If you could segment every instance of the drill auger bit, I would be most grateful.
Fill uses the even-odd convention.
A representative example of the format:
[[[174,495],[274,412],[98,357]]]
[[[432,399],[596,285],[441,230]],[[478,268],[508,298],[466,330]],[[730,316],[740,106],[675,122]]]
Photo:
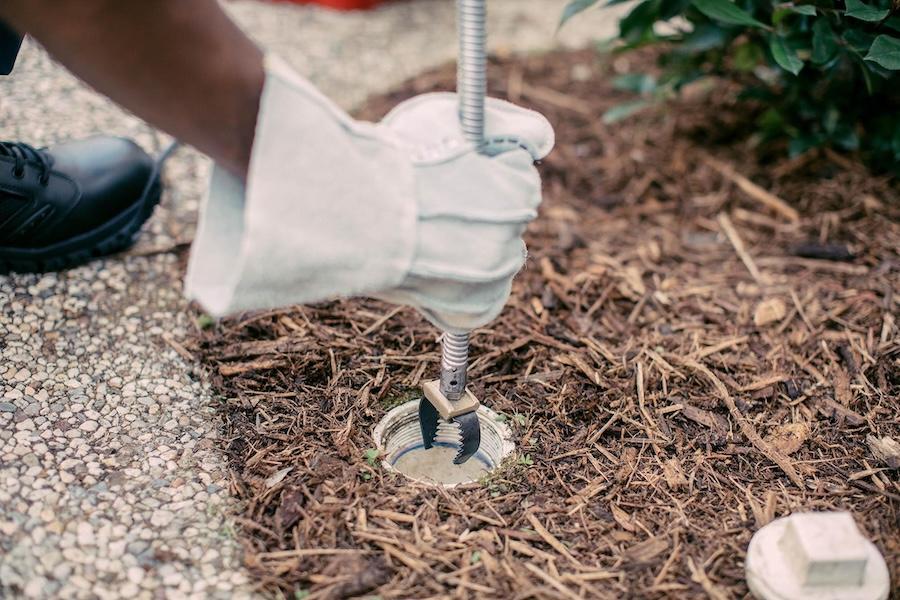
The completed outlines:
[[[436,409],[425,396],[420,400],[419,407],[419,418],[424,447],[426,449],[432,448],[436,437],[439,421],[439,415]]]
[[[424,397],[419,402],[419,418],[424,448],[429,449],[434,446],[439,424],[441,419],[455,426],[459,433],[459,449],[453,463],[462,464],[476,453],[480,445],[480,423],[476,412],[480,404],[473,394],[466,388],[457,400],[450,400],[441,390],[441,384],[439,380],[427,382],[423,386]]]
[[[448,421],[459,430],[459,448],[453,462],[457,464],[463,464],[477,452],[480,446],[480,424],[475,411],[453,417]],[[426,397],[422,397],[419,404],[419,419],[424,448],[429,449],[434,446],[441,417],[434,405]]]
[[[452,420],[458,427],[460,431],[460,448],[453,462],[458,465],[464,463],[478,451],[480,444],[480,424],[476,412],[471,412],[455,417]]]

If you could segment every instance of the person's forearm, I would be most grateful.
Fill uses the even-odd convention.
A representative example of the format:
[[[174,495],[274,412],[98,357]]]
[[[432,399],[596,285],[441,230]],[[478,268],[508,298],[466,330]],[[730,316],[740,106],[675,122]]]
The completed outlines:
[[[119,0],[3,0],[0,4],[0,18],[19,31],[33,36],[57,59],[76,75],[138,116],[185,142],[193,145],[239,176],[246,176],[264,74],[262,52],[226,15],[215,0],[143,0],[139,2],[123,2]]]

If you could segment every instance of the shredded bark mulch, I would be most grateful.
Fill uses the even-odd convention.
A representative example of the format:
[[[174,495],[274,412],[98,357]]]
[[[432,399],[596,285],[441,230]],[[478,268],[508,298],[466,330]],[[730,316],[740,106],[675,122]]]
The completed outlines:
[[[412,484],[382,469],[371,453],[371,429],[389,408],[412,397],[438,371],[438,333],[412,310],[362,299],[246,315],[214,324],[189,346],[209,366],[220,404],[246,561],[264,591],[293,598],[381,597],[606,598],[746,597],[743,557],[753,531],[791,511],[850,510],[862,531],[885,555],[895,583],[900,581],[900,457],[890,455],[890,438],[900,441],[900,339],[897,320],[900,291],[900,185],[871,173],[851,158],[817,150],[787,161],[754,144],[751,121],[762,108],[736,106],[736,91],[724,84],[689,91],[682,100],[609,126],[598,115],[629,98],[609,85],[612,73],[653,63],[651,55],[605,62],[588,51],[494,61],[490,87],[492,93],[540,110],[555,124],[559,145],[542,167],[547,195],[540,219],[528,230],[529,261],[501,318],[472,337],[471,385],[479,399],[506,416],[516,436],[517,455],[485,481],[450,491]],[[376,119],[399,99],[428,90],[453,88],[455,71],[449,66],[416,78],[388,97],[373,99],[362,115]]]

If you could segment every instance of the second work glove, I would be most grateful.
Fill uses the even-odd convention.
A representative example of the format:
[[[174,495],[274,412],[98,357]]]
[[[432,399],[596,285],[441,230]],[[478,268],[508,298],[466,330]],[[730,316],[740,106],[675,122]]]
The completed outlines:
[[[526,259],[521,235],[540,203],[540,179],[532,163],[546,155],[553,146],[553,129],[541,115],[498,100],[487,100],[485,145],[480,149],[465,141],[458,120],[455,94],[427,94],[398,105],[380,124],[355,121],[277,58],[269,57],[246,186],[227,172],[215,166],[188,269],[185,292],[216,316],[238,311],[318,301],[341,296],[374,296],[418,308],[430,320],[447,331],[465,331],[486,324],[499,313],[509,296],[512,279]]]

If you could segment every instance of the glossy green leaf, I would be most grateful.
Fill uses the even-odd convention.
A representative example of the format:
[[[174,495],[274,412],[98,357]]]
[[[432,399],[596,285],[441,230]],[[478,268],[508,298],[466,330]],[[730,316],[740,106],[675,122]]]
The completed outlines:
[[[817,15],[815,6],[809,5],[784,5],[773,11],[772,18],[773,25],[777,25],[783,21],[788,16],[794,14],[798,14],[806,16],[813,16]]]
[[[753,26],[763,28],[767,26],[729,0],[693,0],[692,3],[695,8],[711,19],[722,22],[727,24]]]
[[[682,15],[686,9],[690,6],[692,0],[662,0],[660,4],[660,12],[659,16],[661,20],[668,20],[674,17]]]
[[[791,5],[790,10],[796,13],[808,16],[815,16],[817,13],[816,7],[812,5]]]
[[[886,69],[895,71],[900,69],[900,39],[884,34],[877,36],[872,43],[868,53],[864,58],[864,60],[873,62]]]
[[[823,64],[828,62],[834,55],[838,48],[837,38],[827,18],[823,17],[816,20],[813,25],[812,50],[812,61],[816,64]]]
[[[615,89],[641,94],[646,94],[654,91],[657,87],[657,81],[655,77],[651,75],[642,73],[629,73],[617,77],[613,80],[612,84]]]
[[[860,53],[867,53],[875,38],[875,36],[859,29],[849,29],[844,32],[843,37],[849,46],[851,48]]]
[[[602,117],[603,122],[607,124],[611,124],[622,120],[650,106],[652,103],[646,100],[638,100],[617,105],[606,111]]]
[[[773,11],[771,20],[772,24],[777,26],[787,15],[791,14],[791,10],[787,7],[783,7],[777,9]]]
[[[678,49],[683,49],[689,52],[700,52],[726,45],[729,37],[725,30],[721,27],[715,24],[707,23],[700,23],[692,31],[684,36],[682,43],[678,45]]]
[[[559,24],[560,28],[564,24],[571,18],[577,14],[582,12],[598,3],[600,0],[571,0],[565,7],[561,16]]]
[[[893,15],[885,21],[881,26],[891,29],[895,31],[900,32],[900,16],[897,15]]]
[[[803,63],[794,50],[790,48],[782,37],[775,35],[771,35],[769,41],[769,47],[773,57],[777,64],[787,71],[795,75],[799,73],[802,68]]]
[[[879,9],[871,7],[858,0],[846,0],[846,11],[844,15],[868,22],[878,22],[888,16],[890,9]]]

